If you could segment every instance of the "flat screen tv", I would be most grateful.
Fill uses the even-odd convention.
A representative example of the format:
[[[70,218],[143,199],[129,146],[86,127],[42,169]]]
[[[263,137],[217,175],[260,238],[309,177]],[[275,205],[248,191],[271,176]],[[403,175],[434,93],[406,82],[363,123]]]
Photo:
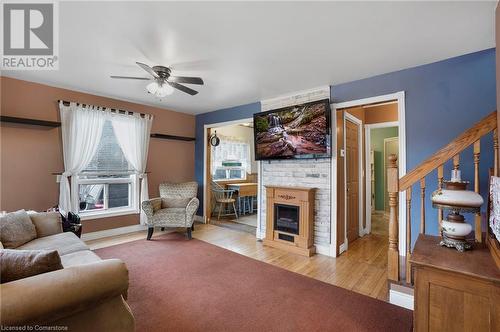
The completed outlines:
[[[300,159],[311,158],[326,158],[330,157],[330,143],[331,139],[330,130],[330,114],[329,99],[325,99],[319,101],[311,102],[254,114],[255,160],[287,159],[294,158]]]

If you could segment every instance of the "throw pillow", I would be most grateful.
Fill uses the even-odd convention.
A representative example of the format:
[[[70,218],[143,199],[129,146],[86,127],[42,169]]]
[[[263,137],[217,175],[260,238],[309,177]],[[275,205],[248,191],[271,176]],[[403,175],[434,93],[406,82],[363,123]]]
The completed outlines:
[[[61,269],[63,268],[59,254],[56,250],[24,250],[2,249],[0,251],[0,282],[4,283],[36,275]]]
[[[0,240],[5,248],[15,248],[24,244],[36,238],[36,229],[29,216],[25,210],[18,210],[20,211],[12,212],[0,217]]]
[[[189,198],[162,198],[162,208],[186,208],[188,204],[191,199]]]
[[[37,236],[38,238],[60,233],[63,232],[61,216],[59,212],[42,212],[38,213],[30,214],[29,215],[36,229]]]

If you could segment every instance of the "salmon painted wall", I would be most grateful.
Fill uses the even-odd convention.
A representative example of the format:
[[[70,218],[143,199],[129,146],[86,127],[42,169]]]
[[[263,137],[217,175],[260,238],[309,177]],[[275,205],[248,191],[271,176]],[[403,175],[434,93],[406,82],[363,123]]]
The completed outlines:
[[[22,209],[30,209],[41,211],[58,204],[59,184],[51,173],[63,171],[62,145],[60,128],[49,129],[40,127],[1,124],[0,133],[0,154],[1,160],[0,181],[0,209],[7,211]],[[60,121],[57,100],[61,99],[71,101],[145,113],[155,115],[151,132],[193,137],[195,136],[195,117],[191,115],[133,103],[5,77],[0,77],[1,93],[1,115],[55,121]],[[151,138],[150,142],[147,171],[152,172],[148,175],[150,198],[159,196],[158,185],[162,182],[179,182],[194,180],[194,142],[185,142]],[[84,232],[89,232],[137,224],[140,222],[137,214],[117,217],[96,219],[83,221]]]

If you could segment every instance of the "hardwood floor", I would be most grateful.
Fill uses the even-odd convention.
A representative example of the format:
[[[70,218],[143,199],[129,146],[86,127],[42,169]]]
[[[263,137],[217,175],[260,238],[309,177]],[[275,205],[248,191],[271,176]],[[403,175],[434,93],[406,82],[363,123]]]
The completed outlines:
[[[366,295],[386,301],[388,300],[387,274],[387,257],[388,241],[386,236],[371,234],[358,239],[349,246],[349,250],[336,258],[320,255],[315,255],[310,258],[300,256],[265,246],[261,242],[256,240],[254,235],[212,225],[196,224],[193,237],[200,240],[285,269],[294,272]],[[146,238],[146,231],[142,231],[119,236],[89,241],[86,243],[93,249],[100,248]],[[153,238],[165,233],[156,229]]]

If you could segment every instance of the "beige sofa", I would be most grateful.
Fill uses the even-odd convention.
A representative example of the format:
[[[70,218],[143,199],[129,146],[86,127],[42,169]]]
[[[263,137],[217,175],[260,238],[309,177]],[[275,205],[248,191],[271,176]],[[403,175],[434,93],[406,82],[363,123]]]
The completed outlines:
[[[67,326],[70,331],[134,331],[134,318],[125,300],[128,288],[128,271],[124,263],[117,259],[102,260],[82,241],[72,233],[63,233],[59,213],[50,213],[38,218],[31,217],[37,229],[37,238],[15,249],[53,249],[58,251],[64,268],[59,270],[1,284],[0,289],[1,325],[6,326],[42,325],[47,326]]]

